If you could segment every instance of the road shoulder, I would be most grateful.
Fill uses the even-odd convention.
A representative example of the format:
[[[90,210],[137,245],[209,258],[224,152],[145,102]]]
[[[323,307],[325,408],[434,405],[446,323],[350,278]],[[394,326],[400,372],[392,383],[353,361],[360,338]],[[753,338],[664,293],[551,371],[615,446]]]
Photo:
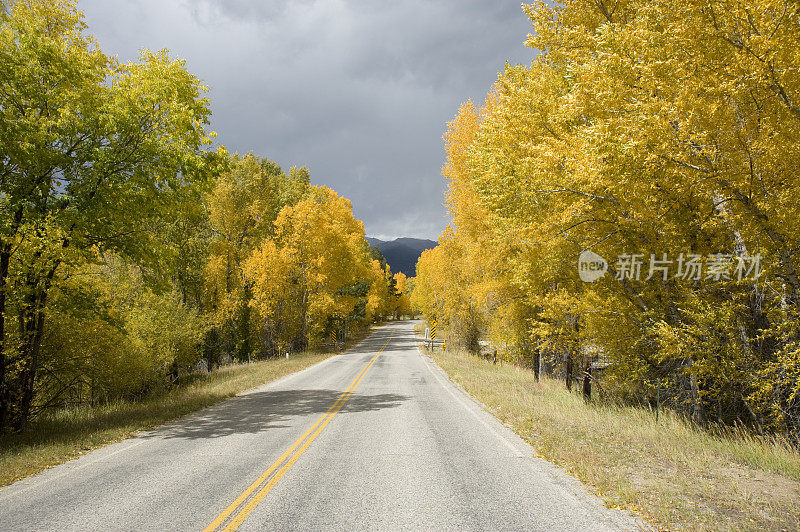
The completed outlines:
[[[624,509],[610,507],[607,502],[588,486],[559,466],[545,459],[511,426],[498,419],[487,406],[471,395],[457,382],[452,380],[448,374],[419,343],[416,350],[431,374],[456,402],[469,412],[472,417],[506,447],[519,457],[528,458],[535,469],[543,474],[554,483],[569,490],[577,499],[621,528],[630,530],[641,529],[649,530],[653,528],[639,516]]]

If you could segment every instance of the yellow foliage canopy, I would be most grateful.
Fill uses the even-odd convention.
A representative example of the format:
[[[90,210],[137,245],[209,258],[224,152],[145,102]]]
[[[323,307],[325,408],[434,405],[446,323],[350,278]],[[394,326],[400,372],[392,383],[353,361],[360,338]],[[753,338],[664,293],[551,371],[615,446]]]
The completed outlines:
[[[246,261],[244,271],[253,288],[252,305],[264,319],[274,324],[282,320],[286,329],[279,334],[281,345],[287,345],[300,337],[309,342],[321,340],[330,318],[345,319],[353,312],[366,290],[359,291],[359,284],[373,285],[377,275],[369,260],[362,223],[353,217],[351,203],[326,187],[315,187],[309,196],[292,206],[286,206],[280,212],[275,222],[275,236],[262,244]],[[285,324],[292,315],[291,324]]]

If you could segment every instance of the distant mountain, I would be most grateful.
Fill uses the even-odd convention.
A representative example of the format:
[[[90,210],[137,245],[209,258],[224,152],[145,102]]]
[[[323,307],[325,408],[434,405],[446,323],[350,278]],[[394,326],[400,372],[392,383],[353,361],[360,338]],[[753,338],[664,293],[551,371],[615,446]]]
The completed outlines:
[[[369,237],[365,238],[370,245],[379,249],[390,266],[392,273],[402,272],[409,277],[416,277],[416,264],[418,259],[423,251],[435,247],[438,243],[432,240],[411,238],[399,238],[392,241],[385,241],[374,238]]]

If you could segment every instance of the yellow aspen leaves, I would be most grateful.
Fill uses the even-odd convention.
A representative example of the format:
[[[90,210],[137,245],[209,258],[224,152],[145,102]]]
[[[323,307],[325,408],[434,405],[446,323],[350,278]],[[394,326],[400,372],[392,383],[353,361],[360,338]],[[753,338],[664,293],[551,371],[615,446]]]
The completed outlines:
[[[659,381],[662,401],[701,420],[765,426],[800,438],[800,346],[795,334],[800,316],[800,282],[797,251],[800,247],[800,143],[800,12],[777,0],[638,0],[589,2],[569,0],[552,5],[543,1],[524,6],[533,26],[526,43],[540,52],[530,66],[506,66],[481,107],[464,103],[445,136],[447,199],[453,221],[436,248],[420,257],[414,300],[424,313],[459,330],[491,340],[508,358],[527,359],[531,352],[546,353],[554,370],[565,360],[600,354],[611,362],[604,374],[607,390],[638,402],[651,400]],[[605,271],[594,283],[584,282],[579,275],[578,258],[587,251],[603,260]],[[740,277],[742,264],[751,272],[757,257],[760,274]],[[685,275],[690,260],[702,275]]]

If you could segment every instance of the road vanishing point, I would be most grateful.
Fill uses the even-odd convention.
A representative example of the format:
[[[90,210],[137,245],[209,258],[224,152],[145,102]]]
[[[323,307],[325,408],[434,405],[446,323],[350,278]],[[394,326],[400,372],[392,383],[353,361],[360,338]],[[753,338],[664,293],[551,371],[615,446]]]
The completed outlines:
[[[575,479],[535,455],[534,450],[456,386],[419,349],[411,321],[383,325],[353,349],[304,370],[249,391],[154,430],[92,452],[0,490],[0,530],[438,530],[634,530],[641,525],[631,514],[608,508]]]

